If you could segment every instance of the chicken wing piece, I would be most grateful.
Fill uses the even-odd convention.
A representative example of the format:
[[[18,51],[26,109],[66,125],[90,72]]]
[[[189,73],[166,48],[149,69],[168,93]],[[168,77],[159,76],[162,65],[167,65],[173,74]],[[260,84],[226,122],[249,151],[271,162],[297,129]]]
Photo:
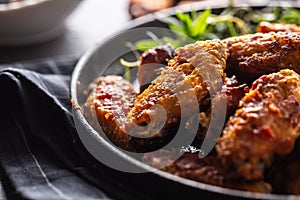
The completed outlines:
[[[300,27],[294,24],[282,24],[266,22],[260,22],[257,28],[258,33],[259,32],[265,33],[274,32],[300,32]]]
[[[217,153],[225,169],[234,176],[238,178],[242,177],[247,180],[255,180],[262,179],[264,174],[265,169],[271,166],[275,156],[284,156],[290,153],[294,146],[295,140],[300,136],[300,76],[292,70],[282,70],[279,72],[263,76],[254,82],[250,91],[240,102],[239,108],[236,112],[234,116],[230,118],[216,146]]]
[[[145,152],[160,148],[165,145],[165,141],[169,139],[168,135],[164,137],[144,138],[139,138],[129,134],[126,129],[127,117],[129,111],[133,108],[133,104],[137,94],[132,87],[131,83],[119,76],[110,75],[110,76],[101,77],[95,80],[88,89],[91,93],[88,98],[85,104],[84,114],[90,123],[99,133],[103,133],[115,144],[122,149],[134,152]]]
[[[133,109],[129,113],[128,118],[133,122],[128,124],[129,132],[132,124],[143,126],[148,125],[147,128],[140,132],[135,130],[135,134],[144,136],[148,136],[149,132],[152,132],[151,137],[164,137],[167,133],[172,134],[176,133],[172,127],[177,126],[181,118],[189,116],[202,102],[209,98],[209,91],[214,92],[219,91],[225,78],[224,70],[226,65],[226,59],[228,55],[226,47],[220,40],[213,40],[211,41],[201,41],[176,49],[177,56],[169,62],[169,66],[157,77],[145,91],[136,98]],[[162,106],[166,114],[162,115],[159,111],[161,111],[161,106],[159,109],[153,108],[157,105]],[[163,124],[163,128],[153,134],[153,130],[158,130],[155,126]],[[181,111],[181,106],[185,105],[185,109]],[[195,100],[197,104],[195,105],[193,100]],[[181,98],[179,101],[179,95]]]
[[[227,44],[230,54],[228,58],[226,71],[227,75],[236,75],[238,79],[242,83],[247,83],[251,85],[253,81],[263,75],[279,71],[282,69],[291,69],[300,74],[300,33],[293,32],[289,33],[285,32],[280,32],[276,33],[272,32],[270,33],[259,33],[248,35],[233,37],[222,40]]]
[[[124,131],[124,126],[127,114],[133,106],[134,99],[135,99],[137,94],[132,87],[131,83],[119,76],[109,75],[111,76],[101,77],[95,80],[92,87],[94,88],[87,100],[85,104],[85,109],[84,111],[85,115],[93,127],[97,129],[101,132],[100,127],[110,140],[118,146],[122,148],[134,151],[135,149],[130,143],[130,138]]]
[[[217,156],[209,155],[202,159],[199,158],[197,153],[185,153],[178,159],[174,161],[174,154],[176,154],[176,150],[170,151],[165,151],[161,150],[158,152],[150,153],[146,154],[143,158],[143,162],[149,165],[167,172],[171,174],[196,181],[219,186],[235,189],[249,191],[254,192],[267,193],[271,193],[271,185],[263,181],[241,181],[237,182],[228,180],[227,181],[225,175],[220,165]]]

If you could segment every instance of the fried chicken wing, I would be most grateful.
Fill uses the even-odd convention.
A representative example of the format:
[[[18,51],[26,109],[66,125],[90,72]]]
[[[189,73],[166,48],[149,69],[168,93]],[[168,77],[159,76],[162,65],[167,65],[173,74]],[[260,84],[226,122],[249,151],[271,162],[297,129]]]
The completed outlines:
[[[142,138],[131,136],[126,129],[127,118],[126,117],[129,111],[132,109],[134,101],[137,95],[132,86],[131,83],[119,76],[109,75],[111,76],[101,77],[95,80],[91,87],[93,90],[86,102],[84,112],[86,117],[92,126],[100,133],[103,131],[110,140],[120,148],[133,152],[142,152],[149,151],[160,148],[165,145],[165,141],[169,140],[169,135],[164,137]]]
[[[233,37],[222,40],[227,44],[230,54],[227,61],[227,67],[226,71],[228,75],[236,75],[239,81],[250,84],[262,75],[280,71],[282,69],[291,69],[300,74],[300,33],[294,33],[280,32],[276,33],[272,32],[270,33],[259,33],[248,35]]]
[[[282,24],[266,22],[260,22],[257,28],[258,33],[259,32],[265,33],[274,32],[300,32],[300,27],[294,24]]]
[[[147,129],[140,132],[136,131],[135,134],[142,135],[147,135],[151,130],[153,134],[152,137],[163,137],[167,134],[172,134],[176,133],[173,128],[177,126],[181,118],[189,116],[195,109],[200,104],[209,98],[209,90],[214,92],[219,91],[225,77],[224,70],[228,54],[225,45],[219,40],[214,40],[210,41],[200,41],[190,45],[176,49],[177,56],[169,62],[169,66],[157,77],[145,91],[136,98],[133,109],[132,109],[127,117],[133,122],[128,124],[129,130],[132,124],[135,124],[143,126],[148,125]],[[159,112],[161,108],[157,109],[153,109],[153,105],[160,105],[166,113],[166,119],[163,119],[163,115]],[[152,131],[158,129],[155,126],[165,122],[164,127],[155,133]],[[181,106],[186,105],[185,110],[181,110]],[[196,100],[196,105],[192,105],[195,104],[192,100]],[[221,86],[218,81],[222,82]]]
[[[101,77],[95,80],[94,87],[93,91],[88,98],[85,105],[85,115],[94,128],[100,127],[110,140],[117,145],[122,148],[130,150],[134,150],[133,146],[130,143],[130,137],[124,132],[124,128],[126,116],[132,107],[137,94],[133,89],[131,83],[119,76],[109,75],[111,76]]]
[[[178,159],[174,160],[174,154],[176,154],[176,151],[164,151],[162,150],[158,152],[146,154],[143,158],[143,162],[149,165],[175,175],[178,176],[196,181],[219,186],[235,189],[255,192],[264,193],[271,193],[271,185],[263,181],[240,181],[238,182],[227,180],[226,179],[224,172],[221,167],[217,158],[213,155],[209,155],[202,159],[199,158],[197,153],[185,153]]]
[[[292,70],[282,70],[279,72],[263,76],[254,82],[250,91],[240,102],[239,108],[236,112],[234,116],[230,118],[216,147],[218,155],[223,165],[233,176],[242,177],[247,180],[258,180],[263,178],[265,169],[271,166],[275,156],[286,156],[292,151],[295,141],[300,136],[300,76]]]

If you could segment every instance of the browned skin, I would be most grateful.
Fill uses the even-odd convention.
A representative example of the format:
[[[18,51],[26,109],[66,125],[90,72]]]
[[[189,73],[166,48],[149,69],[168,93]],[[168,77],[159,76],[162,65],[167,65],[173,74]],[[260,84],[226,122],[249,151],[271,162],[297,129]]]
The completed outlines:
[[[298,74],[291,70],[282,70],[279,72],[263,76],[254,82],[250,91],[240,102],[240,105],[234,116],[230,118],[216,147],[218,155],[224,166],[232,176],[241,177],[247,180],[255,180],[262,179],[264,174],[265,169],[271,166],[275,156],[286,156],[292,151],[295,141],[299,136],[300,132],[300,78]]]
[[[300,73],[300,33],[294,33],[280,32],[276,33],[272,32],[270,33],[259,33],[248,35],[233,37],[223,40],[228,46],[230,55],[227,61],[227,69],[226,71],[228,75],[236,75],[239,81],[250,84],[262,75],[279,71],[288,68]]]
[[[235,76],[230,78],[226,77],[225,79],[225,83],[222,88],[213,98],[214,102],[226,102],[226,121],[233,115],[238,107],[240,101],[249,90],[248,86],[245,84],[239,85],[239,84]],[[185,127],[191,133],[197,133],[197,135],[193,145],[200,147],[205,137],[208,136],[207,131],[210,124],[211,114],[211,102],[208,98],[207,101],[202,103],[203,107],[200,115],[194,116],[189,117]],[[199,124],[198,130],[193,129],[191,124],[195,124],[195,123]],[[216,115],[222,115],[222,111],[220,111],[215,108]],[[218,117],[220,116],[213,116]]]
[[[194,106],[197,106],[209,98],[209,89],[214,92],[220,90],[217,80],[215,76],[221,77],[219,81],[223,80],[225,76],[224,72],[227,55],[226,47],[218,40],[212,40],[214,41],[199,42],[177,49],[178,56],[169,62],[169,66],[158,76],[144,92],[137,97],[134,103],[134,108],[129,112],[128,119],[132,121],[132,124],[142,125],[148,125],[148,129],[143,132],[139,132],[133,133],[139,135],[147,135],[152,130],[154,130],[156,125],[164,121],[160,112],[152,107],[154,105],[162,105],[166,113],[167,118],[162,130],[152,135],[154,137],[163,137],[168,134],[173,134],[177,131],[169,131],[172,127],[177,126],[181,117],[188,117],[194,110]],[[203,76],[211,81],[211,86],[208,86],[208,82],[204,80]],[[193,104],[191,96],[196,98],[196,105],[190,105]],[[176,95],[180,95],[183,99],[180,103]],[[186,109],[181,111],[180,106],[185,105]],[[130,130],[131,124],[128,124],[128,129]]]
[[[140,57],[140,64],[138,67],[138,75],[137,73],[139,83],[140,85],[140,93],[144,91],[151,83],[156,77],[160,75],[161,71],[165,68],[168,63],[169,60],[174,57],[175,53],[175,51],[173,47],[169,45],[163,45],[148,50],[142,53]]]
[[[103,131],[111,141],[120,147],[126,149],[130,150],[134,150],[133,146],[129,144],[130,138],[124,131],[124,124],[128,113],[133,106],[134,99],[135,99],[137,94],[134,91],[130,83],[121,77],[112,75],[111,76],[101,77],[96,80],[97,84],[93,91],[88,98],[85,105],[85,115],[93,126],[97,129],[100,129],[99,124]]]
[[[221,98],[226,98],[227,107],[226,116],[227,121],[231,115],[232,116],[235,112],[238,107],[239,103],[240,100],[244,97],[247,92],[249,92],[249,87],[245,84],[239,84],[234,75],[233,77],[229,78],[226,77],[225,81],[225,85],[223,86],[221,91],[217,93],[217,95],[213,98],[218,98],[223,99]]]
[[[167,151],[159,150],[161,151],[146,154],[142,159],[144,163],[172,174],[185,178],[209,184],[235,189],[249,191],[254,192],[267,193],[271,193],[271,187],[268,183],[261,181],[243,181],[241,180],[237,182],[228,180],[226,180],[224,172],[221,167],[217,158],[213,155],[209,155],[202,159],[199,159],[198,154],[192,153],[184,153],[179,159],[175,160],[174,157],[178,154],[175,150],[173,151]],[[170,162],[174,160],[174,162]]]
[[[265,33],[274,32],[300,32],[300,27],[294,24],[282,24],[266,22],[262,22],[258,25],[257,30],[259,32]]]
[[[101,77],[95,80],[96,83],[92,83],[90,88],[87,89],[92,90],[86,102],[84,112],[91,125],[98,131],[101,133],[103,131],[110,140],[120,148],[134,152],[145,152],[160,148],[169,141],[172,134],[165,135],[165,137],[158,137],[140,138],[129,135],[126,129],[127,118],[126,117],[128,113],[133,107],[133,103],[137,95],[137,94],[133,89],[131,83],[119,76],[112,76]]]

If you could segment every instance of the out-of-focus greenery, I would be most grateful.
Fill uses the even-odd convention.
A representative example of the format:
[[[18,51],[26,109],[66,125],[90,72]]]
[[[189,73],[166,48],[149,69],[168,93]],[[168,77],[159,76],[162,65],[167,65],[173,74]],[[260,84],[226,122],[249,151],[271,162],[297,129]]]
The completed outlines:
[[[159,19],[161,21],[167,24],[169,28],[173,31],[176,37],[175,38],[164,37],[158,40],[148,39],[137,41],[134,46],[140,51],[144,51],[150,48],[163,44],[170,44],[177,48],[196,40],[221,39],[233,36],[248,34],[256,32],[257,26],[260,22],[264,21],[278,23],[286,23],[300,25],[300,11],[294,8],[288,7],[267,7],[261,10],[257,10],[251,7],[235,8],[230,4],[219,14],[212,14],[211,9],[207,9],[202,12],[191,11],[190,13],[186,13],[178,12],[175,17],[167,17]]]

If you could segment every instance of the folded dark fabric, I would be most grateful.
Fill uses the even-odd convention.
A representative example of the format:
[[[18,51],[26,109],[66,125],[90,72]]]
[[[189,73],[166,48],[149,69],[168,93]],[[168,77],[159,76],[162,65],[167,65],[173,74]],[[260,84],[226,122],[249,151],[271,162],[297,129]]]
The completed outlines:
[[[57,58],[23,63],[17,63],[0,66],[0,88],[1,96],[0,100],[1,112],[0,118],[1,122],[0,135],[0,178],[2,182],[8,199],[76,199],[105,199],[109,198],[134,199],[140,199],[143,195],[136,189],[127,190],[129,186],[120,181],[120,173],[109,168],[96,161],[86,150],[81,143],[74,127],[71,108],[69,87],[70,77],[77,60],[73,58]]]

